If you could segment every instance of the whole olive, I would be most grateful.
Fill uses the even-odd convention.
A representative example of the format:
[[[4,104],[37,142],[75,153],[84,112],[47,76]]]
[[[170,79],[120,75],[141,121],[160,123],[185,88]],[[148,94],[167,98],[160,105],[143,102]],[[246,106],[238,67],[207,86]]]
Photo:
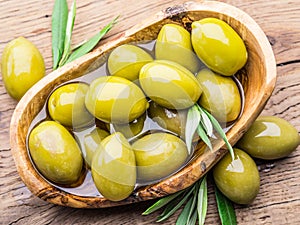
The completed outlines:
[[[214,71],[219,73],[223,75],[229,76],[234,74],[240,69],[244,66],[247,60],[247,52],[245,44],[241,38],[232,27],[225,22],[219,19],[215,18],[205,18],[198,21],[192,22],[192,31],[191,38],[193,47],[195,51],[198,56],[202,61],[208,67]]]
[[[136,159],[138,178],[141,182],[146,182],[158,180],[163,178],[177,171],[186,161],[188,157],[188,153],[186,145],[182,140],[174,135],[167,133],[161,133],[153,133],[147,134],[133,142],[132,147],[134,151]]]
[[[29,41],[23,37],[18,38],[13,40],[7,44],[3,52],[2,57],[2,61],[1,66],[3,82],[8,93],[11,97],[19,101],[21,98],[27,91],[30,88],[45,75],[45,67],[43,58],[41,54],[34,44]]]
[[[121,133],[117,132],[107,137],[102,141],[93,158],[91,170],[93,179],[96,186],[100,193],[106,198],[113,201],[118,201],[122,200],[126,198],[133,192],[136,181],[136,169],[135,156],[129,143]]]
[[[288,156],[291,152],[295,150],[300,143],[300,137],[297,130],[288,122],[285,120],[275,116],[259,116],[242,137],[236,145],[246,151],[250,155],[257,158],[269,160],[282,158]]]
[[[246,153],[240,149],[234,148],[235,158],[233,161],[229,153],[226,154],[217,164],[213,169],[213,176],[216,184],[220,191],[227,197],[232,201],[239,204],[249,204],[253,202],[259,191],[260,183],[260,178],[258,170],[256,165],[252,158]]]
[[[153,101],[151,101],[149,105],[150,105],[147,111],[148,112],[148,116],[160,126],[163,128],[175,133],[181,137],[185,137],[185,130],[187,114],[188,110],[184,109],[185,110],[174,110],[163,107],[159,105]]]
[[[242,102],[240,93],[238,88],[236,84],[231,77],[225,77],[217,74],[207,69],[203,69],[198,73],[196,77],[202,88],[203,92],[198,102],[201,106],[208,110],[211,114],[215,116],[218,121],[223,122],[227,122],[234,121],[239,116],[241,109]]]
[[[129,123],[123,124],[113,124],[113,129],[118,132],[120,132],[127,138],[131,138],[137,135],[143,130],[145,121],[146,119],[146,113],[144,113],[144,114],[136,119]]]
[[[85,104],[90,113],[100,120],[110,123],[128,123],[132,121],[140,116],[145,112],[149,105],[142,90],[138,86],[132,82],[124,78],[115,76],[104,76],[96,79],[91,83],[85,99]]]
[[[83,156],[88,166],[91,167],[92,159],[94,155],[102,140],[106,137],[110,135],[107,131],[96,127],[89,133],[85,135],[84,136],[82,142],[82,148]]]
[[[107,64],[109,72],[111,75],[123,77],[129,80],[134,81],[138,79],[140,69],[147,63],[152,61],[153,59],[151,55],[141,48],[140,47],[128,44],[123,44],[112,51],[108,58]]]
[[[168,60],[173,61],[180,64],[188,69],[194,73],[198,72],[200,68],[200,62],[197,56],[194,52],[192,47],[190,34],[187,30],[180,26],[175,24],[165,24],[161,29],[157,37],[155,47],[155,55],[156,59]]]
[[[145,93],[149,97],[155,102],[164,107],[172,109],[184,109],[189,107],[195,104],[202,92],[201,88],[195,77],[189,70],[177,63],[171,61],[163,60],[156,60],[149,63],[142,67],[140,71],[139,80],[141,86]]]
[[[70,83],[59,87],[50,95],[48,102],[48,111],[52,119],[60,123],[65,126],[75,128],[73,129],[79,128],[90,125],[94,122],[94,118],[88,111],[85,106],[85,96],[89,88],[88,84],[82,83]]]
[[[77,143],[73,137],[68,131],[67,129],[60,124],[54,121],[44,121],[34,127],[30,133],[28,142],[29,150],[30,154],[35,165],[40,172],[49,180],[59,184],[72,184],[76,182],[80,177],[82,171],[83,165],[83,160],[80,149]]]

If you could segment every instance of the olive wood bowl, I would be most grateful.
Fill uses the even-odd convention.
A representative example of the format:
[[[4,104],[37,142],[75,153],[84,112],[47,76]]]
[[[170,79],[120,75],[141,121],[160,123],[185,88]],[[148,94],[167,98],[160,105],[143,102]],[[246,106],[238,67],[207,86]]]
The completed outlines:
[[[198,20],[207,17],[215,17],[225,21],[234,28],[244,41],[247,47],[249,57],[246,65],[238,77],[244,89],[245,99],[244,111],[232,128],[227,133],[227,137],[230,143],[234,145],[260,113],[264,107],[274,88],[276,80],[276,66],[274,56],[270,45],[264,33],[252,18],[241,10],[227,4],[211,1],[201,1],[197,2],[189,2],[169,8],[156,14],[94,50],[94,51],[54,71],[45,77],[30,89],[20,101],[15,110],[11,120],[10,133],[11,150],[19,175],[32,193],[42,199],[55,204],[79,208],[102,208],[133,203],[165,196],[183,189],[193,184],[207,172],[227,151],[223,141],[215,142],[213,151],[201,151],[202,145],[198,145],[193,158],[185,167],[175,174],[157,183],[141,187],[126,199],[118,202],[113,202],[101,197],[85,197],[68,193],[52,185],[40,176],[31,162],[26,146],[26,138],[31,123],[44,105],[48,95],[54,88],[62,83],[81,76],[93,70],[103,62],[103,55],[121,44],[156,39],[160,28],[167,23],[176,23],[189,29],[192,21]]]

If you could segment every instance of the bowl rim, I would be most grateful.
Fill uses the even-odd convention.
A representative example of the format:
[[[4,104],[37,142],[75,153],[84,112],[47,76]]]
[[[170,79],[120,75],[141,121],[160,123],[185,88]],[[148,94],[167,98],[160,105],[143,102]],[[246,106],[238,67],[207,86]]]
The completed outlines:
[[[11,151],[20,177],[31,192],[42,199],[55,204],[79,208],[99,208],[123,205],[160,197],[173,193],[180,190],[173,187],[180,187],[185,188],[191,185],[206,173],[227,151],[221,142],[214,146],[215,151],[212,158],[208,160],[203,160],[203,156],[196,159],[191,166],[160,182],[143,188],[133,195],[124,200],[117,202],[113,202],[101,197],[84,197],[70,194],[54,187],[42,178],[38,176],[36,171],[28,160],[27,149],[24,153],[24,145],[26,147],[26,138],[21,138],[19,134],[22,130],[21,123],[25,109],[31,104],[31,100],[43,90],[50,83],[69,73],[75,72],[78,68],[86,66],[92,63],[95,58],[99,58],[108,50],[119,44],[127,41],[136,33],[164,20],[183,13],[190,12],[206,11],[220,14],[221,17],[231,18],[240,22],[254,35],[262,51],[263,57],[269,59],[265,61],[265,67],[266,75],[264,92],[260,94],[259,99],[254,106],[256,110],[253,115],[249,115],[243,120],[239,120],[234,126],[239,132],[235,135],[232,129],[227,133],[227,138],[232,145],[238,140],[260,113],[271,95],[276,83],[276,64],[274,55],[270,44],[265,34],[255,21],[247,14],[241,10],[231,5],[222,2],[206,1],[186,2],[181,5],[170,7],[139,23],[128,30],[121,33],[108,42],[98,47],[93,51],[70,63],[52,72],[43,78],[32,87],[23,97],[16,106],[11,120],[10,129],[10,137]],[[184,180],[186,183],[182,184],[184,175],[189,174]]]

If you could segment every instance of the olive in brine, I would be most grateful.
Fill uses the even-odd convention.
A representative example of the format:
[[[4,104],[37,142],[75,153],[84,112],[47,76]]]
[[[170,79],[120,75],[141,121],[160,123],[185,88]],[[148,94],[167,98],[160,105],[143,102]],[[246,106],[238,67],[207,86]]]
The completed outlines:
[[[175,133],[181,137],[185,137],[185,130],[187,114],[188,110],[174,110],[163,107],[152,101],[151,101],[149,105],[150,105],[147,111],[148,111],[148,116],[160,126],[163,128]]]
[[[172,109],[184,109],[189,107],[195,104],[202,92],[201,88],[195,77],[189,70],[177,63],[171,61],[163,60],[156,60],[149,63],[142,67],[139,77],[139,81],[142,88],[145,93],[149,97],[155,102],[164,107]]]
[[[163,60],[168,60],[173,61],[180,64],[188,69],[194,73],[198,72],[200,68],[200,62],[197,56],[194,52],[192,47],[190,33],[182,27],[178,25],[174,24],[165,24],[161,29],[158,35],[155,46],[155,55],[156,59]]]
[[[151,55],[143,49],[137,46],[132,45],[128,44],[124,44],[114,49],[109,56],[107,62],[109,73],[114,76],[119,76],[127,79],[133,81],[137,80],[139,75],[139,72],[142,66],[149,62],[153,60]]]
[[[146,119],[146,113],[144,113],[144,114],[136,119],[129,123],[121,124],[113,124],[113,128],[116,132],[120,132],[127,138],[131,138],[137,135],[143,130],[145,121]]]
[[[202,88],[203,92],[198,102],[198,103],[212,114],[220,122],[228,122],[236,120],[240,113],[242,104],[240,93],[238,88],[235,82],[231,77],[227,77],[219,75],[207,69],[203,69],[196,76],[198,81]]]
[[[213,169],[213,176],[216,184],[220,191],[227,197],[232,201],[239,204],[250,204],[254,200],[257,195],[259,191],[260,183],[260,178],[258,170],[256,165],[253,159],[246,153],[240,149],[234,148],[235,158],[233,161],[229,153],[224,156]]]
[[[121,133],[117,132],[105,138],[101,143],[94,156],[92,161],[92,165],[91,169],[94,182],[99,192],[106,198],[112,201],[118,201],[122,200],[126,198],[133,192],[136,181],[136,169],[135,156],[129,143]]]
[[[288,156],[291,152],[295,150],[300,143],[300,137],[297,130],[288,122],[285,120],[275,116],[259,116],[256,120],[250,127],[240,140],[238,141],[237,146],[243,149],[249,154],[254,157],[262,159],[270,160],[282,158]]]
[[[158,180],[163,178],[177,171],[186,161],[188,157],[188,151],[185,143],[179,138],[174,135],[167,133],[149,133],[133,142],[132,147],[134,151],[136,159],[138,178],[141,182],[146,182]]]
[[[215,18],[206,18],[192,23],[192,33],[191,35],[192,45],[196,53],[203,63],[208,67],[214,71],[223,75],[229,76],[234,74],[245,65],[248,57],[246,47],[242,39],[230,25],[223,21],[219,19]]]
[[[111,123],[128,123],[138,118],[145,112],[149,105],[143,92],[137,85],[130,81],[124,78],[115,76],[104,76],[94,80],[90,85],[90,87],[86,95],[85,104],[90,113],[100,120],[104,122]]]
[[[1,67],[1,71],[4,84],[7,91],[10,96],[16,100],[20,100],[21,98],[27,91],[30,88],[45,75],[45,69],[44,60],[41,54],[34,44],[29,41],[23,37],[18,37],[20,38],[15,39],[8,43],[3,51],[2,58]]]
[[[90,125],[94,122],[94,118],[88,111],[85,106],[85,96],[89,88],[88,84],[82,83],[71,83],[58,87],[50,96],[48,102],[48,111],[52,119],[60,123],[65,126],[70,127],[75,129]]]
[[[89,167],[91,167],[91,164],[94,154],[98,148],[101,143],[101,142],[105,137],[109,136],[109,133],[105,130],[104,130],[97,127],[94,129],[89,133],[84,136],[83,141],[83,156],[85,160]]]
[[[79,180],[82,171],[83,165],[83,160],[80,149],[77,143],[73,137],[68,131],[67,129],[60,124],[54,121],[44,121],[36,126],[30,133],[28,142],[29,150],[30,154],[35,165],[40,172],[48,179],[53,182],[60,184],[65,184],[69,185],[74,183]]]

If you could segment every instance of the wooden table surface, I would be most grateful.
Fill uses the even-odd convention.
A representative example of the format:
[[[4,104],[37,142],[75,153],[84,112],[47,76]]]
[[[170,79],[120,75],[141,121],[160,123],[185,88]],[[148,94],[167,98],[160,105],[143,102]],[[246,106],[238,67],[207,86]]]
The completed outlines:
[[[2,78],[0,80],[0,224],[131,224],[154,224],[158,213],[147,216],[140,215],[153,201],[112,208],[87,210],[61,207],[45,202],[32,194],[23,183],[18,174],[10,151],[9,134],[10,120],[17,102],[8,96],[5,90]],[[288,1],[284,0],[267,1],[263,0],[230,0],[224,1],[243,10],[253,17],[266,34],[272,46],[276,58],[278,77],[277,84],[273,94],[262,113],[266,115],[275,115],[290,121],[300,132],[300,7],[299,0]],[[261,189],[254,203],[247,207],[235,205],[238,224],[300,224],[300,147],[285,159],[268,162],[260,162]],[[167,7],[183,3],[183,0],[150,0],[146,1],[126,0],[77,0],[77,15],[74,28],[73,39],[74,45],[90,37],[98,31],[116,15],[121,14],[120,21],[107,37],[108,39],[117,34],[131,27],[138,21],[142,20]],[[51,41],[51,16],[54,1],[30,0],[0,0],[0,54],[9,41],[20,36],[24,36],[35,44],[41,52],[45,60],[47,75],[52,70]],[[208,210],[206,224],[220,224],[212,188],[209,184]],[[178,212],[173,216],[163,224],[175,224]]]

